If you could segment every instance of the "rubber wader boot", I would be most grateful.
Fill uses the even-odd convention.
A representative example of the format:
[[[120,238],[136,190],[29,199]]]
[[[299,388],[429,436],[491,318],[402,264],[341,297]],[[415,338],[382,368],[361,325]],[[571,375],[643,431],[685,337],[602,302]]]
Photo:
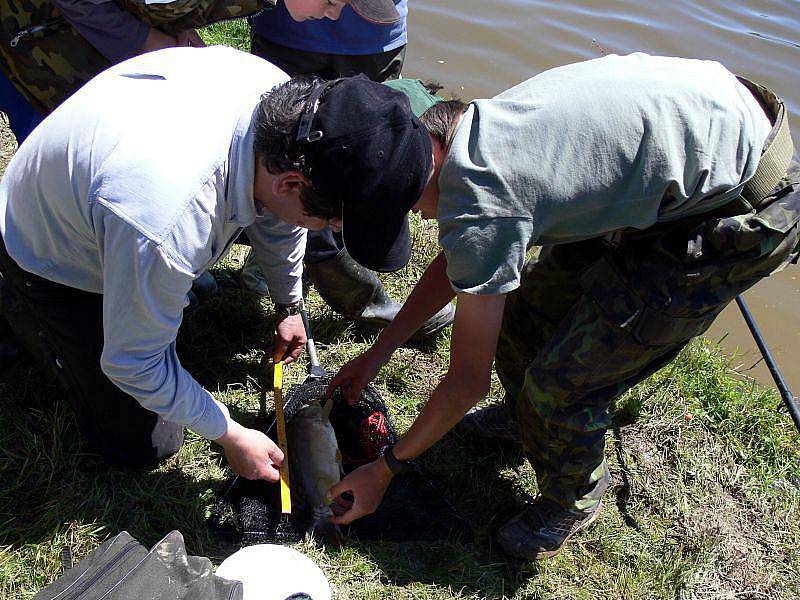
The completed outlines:
[[[306,263],[305,268],[311,282],[328,305],[347,318],[356,322],[379,328],[387,327],[402,306],[389,297],[376,273],[357,264],[344,250],[332,258],[318,263]],[[419,341],[433,335],[452,323],[455,311],[453,305],[449,303],[425,322],[412,338]]]

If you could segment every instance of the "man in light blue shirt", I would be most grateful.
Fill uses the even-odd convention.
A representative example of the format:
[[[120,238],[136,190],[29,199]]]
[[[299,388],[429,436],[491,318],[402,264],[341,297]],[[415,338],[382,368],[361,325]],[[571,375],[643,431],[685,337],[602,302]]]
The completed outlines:
[[[258,57],[222,46],[207,48],[174,48],[139,56],[104,71],[51,113],[18,150],[0,182],[0,307],[20,339],[64,385],[84,435],[111,464],[147,467],[179,450],[184,426],[222,445],[233,469],[246,478],[275,480],[284,455],[262,432],[242,427],[181,365],[174,346],[192,280],[223,256],[245,228],[264,272],[278,313],[274,361],[296,359],[307,337],[298,312],[302,291],[302,265],[306,229],[340,228],[340,216],[319,209],[318,190],[341,189],[344,164],[354,151],[332,136],[313,145],[325,154],[312,173],[306,168],[307,139],[294,140],[285,133],[298,108],[283,93],[287,89],[306,99],[316,83],[289,79],[285,73]],[[399,119],[387,128],[350,89],[363,83],[359,79],[336,88],[341,114],[355,117],[342,120],[337,139],[381,139],[387,161],[401,164],[408,159],[392,151],[398,138],[422,139],[422,130],[402,93],[381,86],[379,116],[391,111]],[[413,196],[424,179],[405,176],[379,187],[384,198]],[[359,171],[367,160],[348,167],[351,197],[359,197]]]
[[[254,197],[259,171],[253,151],[253,112],[264,92],[289,78],[264,60],[225,47],[172,49],[137,57],[105,71],[50,114],[16,152],[0,183],[0,233],[7,253],[1,269],[9,287],[21,283],[16,302],[4,301],[4,311],[23,343],[28,342],[67,385],[67,397],[75,409],[85,435],[111,463],[133,466],[150,465],[179,449],[184,426],[223,445],[231,465],[247,477],[274,477],[281,451],[260,432],[246,429],[230,418],[227,409],[182,368],[174,346],[192,280],[226,253],[234,237],[247,227],[277,303],[291,305],[301,301],[301,274],[305,229],[283,221]],[[305,337],[300,316],[284,316],[277,324],[275,359],[292,360],[301,350]],[[48,291],[67,314],[48,320]],[[45,332],[46,349],[31,343],[30,327]],[[13,310],[22,304],[30,308],[30,324]],[[212,86],[207,77],[209,71],[217,73]],[[77,343],[86,351],[74,352]]]
[[[289,304],[300,300],[304,229],[283,223],[267,210],[259,219],[253,196],[255,161],[252,150],[251,118],[261,94],[288,78],[280,70],[252,56],[222,48],[180,49],[142,56],[108,70],[53,112],[19,149],[6,170],[0,188],[0,232],[13,267],[1,269],[9,282],[12,268],[23,271],[24,287],[35,288],[34,279],[74,291],[74,319],[80,320],[80,307],[92,302],[102,323],[98,342],[102,355],[74,356],[67,350],[72,335],[41,323],[53,345],[39,352],[69,386],[68,398],[76,409],[84,432],[110,462],[135,466],[151,464],[180,448],[183,426],[220,443],[237,434],[242,438],[225,448],[232,464],[260,463],[259,469],[246,475],[271,476],[270,465],[279,462],[280,451],[259,432],[245,430],[228,416],[228,412],[182,368],[175,352],[175,338],[193,279],[225,253],[232,237],[243,227],[249,228],[278,302]],[[279,359],[297,355],[305,338],[299,317],[287,317],[278,324]],[[6,313],[23,342],[31,340],[20,317]],[[213,87],[207,83],[208,68],[219,73]],[[102,368],[105,378],[84,372]]]

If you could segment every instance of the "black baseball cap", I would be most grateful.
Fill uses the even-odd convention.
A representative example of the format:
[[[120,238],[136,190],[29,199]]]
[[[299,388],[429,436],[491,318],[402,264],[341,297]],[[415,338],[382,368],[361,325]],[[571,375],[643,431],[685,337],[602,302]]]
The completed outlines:
[[[360,75],[319,84],[311,93],[299,122],[297,137],[297,162],[320,194],[342,205],[342,234],[345,247],[353,259],[367,268],[381,272],[395,271],[406,265],[411,255],[408,213],[421,195],[428,181],[432,164],[432,143],[427,130],[413,113],[407,95]]]
[[[358,15],[371,22],[378,24],[392,24],[398,22],[401,18],[393,0],[350,0],[349,4]]]

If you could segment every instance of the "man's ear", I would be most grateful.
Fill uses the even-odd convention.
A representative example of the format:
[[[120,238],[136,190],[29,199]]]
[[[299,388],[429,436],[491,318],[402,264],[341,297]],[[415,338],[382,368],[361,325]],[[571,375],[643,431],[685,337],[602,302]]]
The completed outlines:
[[[291,170],[279,174],[273,178],[271,191],[274,196],[287,196],[296,193],[302,186],[310,187],[312,182],[300,172],[295,170]]]

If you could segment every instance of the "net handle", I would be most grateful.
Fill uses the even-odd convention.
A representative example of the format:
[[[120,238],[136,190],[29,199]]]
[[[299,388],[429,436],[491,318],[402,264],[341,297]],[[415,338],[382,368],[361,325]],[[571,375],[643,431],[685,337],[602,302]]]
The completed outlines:
[[[304,302],[303,302],[300,309],[300,313],[307,337],[307,342],[306,346],[311,366],[310,371],[312,374],[317,370],[321,368],[315,344],[311,330],[310,323]]]

